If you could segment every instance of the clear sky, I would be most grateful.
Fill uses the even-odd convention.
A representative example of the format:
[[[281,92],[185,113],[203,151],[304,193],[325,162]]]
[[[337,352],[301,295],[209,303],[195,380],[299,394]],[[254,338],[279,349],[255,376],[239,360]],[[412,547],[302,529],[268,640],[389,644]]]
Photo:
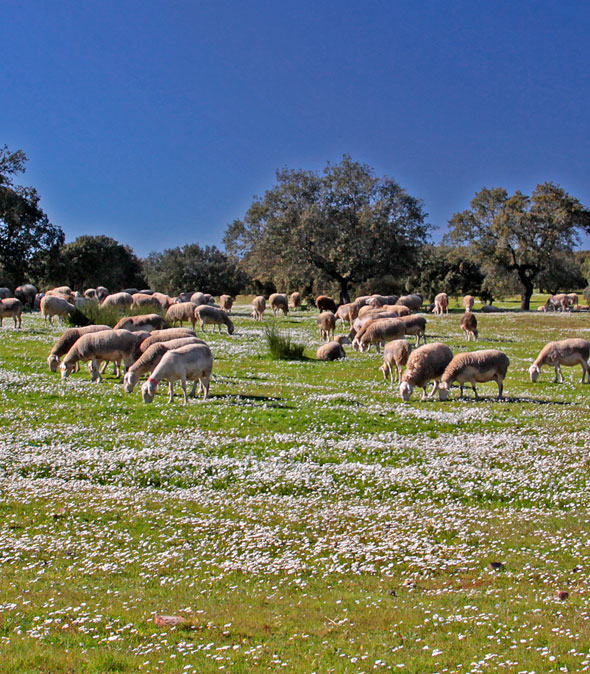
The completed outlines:
[[[226,225],[244,214],[253,197],[271,187],[277,167],[322,169],[328,160],[338,162],[344,153],[373,166],[379,175],[389,175],[423,201],[438,240],[453,212],[466,208],[474,193],[485,185],[530,192],[539,181],[552,180],[590,206],[590,9],[583,1],[490,1],[300,0],[296,2],[203,0],[6,0],[0,4],[1,86],[0,143],[27,152],[29,169],[20,182],[37,187],[50,220],[64,229],[68,241],[82,234],[106,234],[132,246],[139,255],[187,243],[220,244]]]

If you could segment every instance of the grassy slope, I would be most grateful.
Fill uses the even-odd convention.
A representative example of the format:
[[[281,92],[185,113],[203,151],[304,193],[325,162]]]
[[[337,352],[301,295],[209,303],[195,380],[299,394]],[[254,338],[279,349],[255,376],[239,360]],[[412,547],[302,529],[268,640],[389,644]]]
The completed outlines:
[[[566,384],[556,385],[546,369],[535,386],[527,380],[527,368],[546,340],[590,334],[590,315],[478,314],[481,348],[502,348],[511,358],[505,402],[495,402],[495,384],[480,386],[484,401],[403,402],[381,379],[378,355],[350,353],[346,363],[274,362],[265,358],[260,326],[247,317],[247,306],[238,306],[235,334],[210,337],[215,359],[211,401],[167,404],[163,391],[152,405],[142,405],[139,390],[127,396],[112,376],[93,386],[84,371],[62,384],[43,362],[59,330],[45,328],[37,316],[25,315],[22,333],[5,327],[0,334],[0,654],[3,672],[145,672],[218,671],[368,672],[382,669],[411,672],[518,672],[583,671],[590,659],[582,643],[589,643],[588,390],[580,384],[580,369],[564,369]],[[429,319],[429,333],[457,350],[465,349],[457,314]],[[307,344],[310,358],[318,346],[314,312],[300,312],[281,321]],[[154,612],[187,616],[184,627],[160,629],[151,622]],[[570,591],[566,602],[553,598],[557,588]],[[491,571],[491,561],[504,562],[504,570]]]

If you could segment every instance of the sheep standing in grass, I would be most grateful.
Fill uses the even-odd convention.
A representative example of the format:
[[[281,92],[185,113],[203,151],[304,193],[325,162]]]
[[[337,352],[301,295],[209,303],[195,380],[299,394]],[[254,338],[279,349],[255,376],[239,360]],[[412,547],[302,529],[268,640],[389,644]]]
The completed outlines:
[[[291,293],[289,300],[291,308],[296,311],[301,305],[301,296],[299,292],[295,291],[295,292]]]
[[[47,363],[51,372],[56,372],[60,362],[60,358],[67,354],[70,349],[79,338],[83,335],[112,329],[106,325],[91,325],[86,327],[72,328],[65,331],[55,343],[50,352],[47,358]]]
[[[448,314],[448,302],[449,302],[447,293],[443,292],[435,296],[433,313],[437,315]]]
[[[386,318],[373,321],[365,326],[363,330],[358,333],[353,341],[353,346],[362,352],[367,351],[371,345],[375,345],[378,354],[380,351],[380,346],[387,342],[405,337],[406,331],[406,327],[403,321],[398,318]]]
[[[12,293],[9,288],[5,287],[0,287],[0,299],[5,299],[12,298]]]
[[[177,323],[180,323],[181,328],[184,321],[190,321],[194,330],[196,323],[195,309],[196,309],[198,305],[192,302],[183,302],[170,305],[165,315],[165,319],[173,326]]]
[[[317,308],[321,312],[326,311],[330,311],[336,315],[337,307],[336,303],[331,297],[323,295],[319,295],[316,299],[315,303]]]
[[[230,295],[225,294],[220,296],[220,308],[230,314],[234,303],[234,298]]]
[[[150,308],[156,311],[162,311],[162,306],[158,300],[151,295],[143,293],[138,293],[133,296],[133,307],[140,309]]]
[[[508,357],[501,351],[492,349],[479,351],[459,353],[453,358],[443,373],[439,387],[439,398],[443,401],[447,399],[451,385],[456,381],[460,383],[460,394],[463,398],[464,383],[470,383],[474,392],[475,400],[479,400],[475,384],[492,381],[496,381],[498,388],[498,400],[503,398],[503,384],[510,362]]]
[[[471,295],[465,295],[463,299],[463,305],[465,309],[465,312],[471,312],[473,311],[474,303],[475,301],[473,296]]]
[[[462,316],[460,325],[463,332],[467,340],[469,341],[472,339],[476,342],[478,338],[477,319],[474,313],[468,311]]]
[[[412,294],[403,296],[398,299],[397,304],[402,305],[408,307],[412,311],[420,311],[422,306],[423,300],[422,296],[418,294]]]
[[[339,306],[336,312],[336,319],[342,320],[344,322],[348,322],[351,327],[354,321],[358,317],[359,313],[359,307],[354,303],[350,303]]]
[[[151,296],[153,298],[159,303],[162,310],[165,311],[172,305],[174,304],[174,300],[168,295],[163,293],[157,292],[153,292]]]
[[[400,316],[400,320],[405,324],[406,335],[416,335],[416,346],[419,346],[421,340],[426,344],[426,337],[425,333],[427,322],[423,316],[413,315],[408,316]]]
[[[342,344],[338,341],[333,340],[319,347],[316,352],[316,359],[324,361],[332,361],[346,358],[346,354]]]
[[[263,315],[266,309],[266,299],[262,296],[258,296],[253,299],[251,304],[252,308],[252,312],[251,316],[255,318],[258,322],[263,320]]]
[[[404,401],[408,402],[416,386],[423,389],[422,400],[433,395],[437,391],[440,379],[453,357],[451,349],[443,343],[436,342],[419,347],[410,354],[405,371],[402,376],[400,387],[400,395]],[[432,381],[436,382],[430,395],[427,397],[427,384]]]
[[[166,328],[166,321],[158,314],[144,314],[142,315],[133,316],[121,318],[114,327],[114,329],[125,329],[132,332],[141,331],[145,331],[150,332],[154,330],[160,330]]]
[[[106,308],[110,307],[115,308],[124,313],[133,305],[133,297],[128,293],[120,292],[108,296],[104,298],[101,303],[101,308]]]
[[[555,369],[555,384],[561,379],[562,383],[564,380],[560,365],[570,366],[581,365],[583,370],[582,383],[590,383],[588,359],[590,355],[590,342],[579,338],[574,338],[557,341],[552,341],[545,345],[534,362],[529,369],[530,378],[533,383],[537,380],[541,369],[544,365],[553,366]]]
[[[188,380],[195,382],[190,395],[195,395],[197,383],[199,383],[204,392],[203,399],[207,400],[213,364],[212,352],[206,344],[192,344],[169,351],[163,356],[159,363],[141,389],[144,404],[152,402],[159,382],[165,380],[169,382],[169,404],[173,399],[173,382],[180,380],[184,395],[184,404],[188,403],[186,384]]]
[[[376,310],[372,313],[368,314],[356,318],[349,333],[349,337],[352,339],[360,335],[361,331],[363,331],[365,327],[376,320],[388,318],[398,318],[399,314],[395,311]]]
[[[234,327],[233,323],[227,314],[223,309],[207,305],[200,305],[194,309],[194,317],[198,320],[202,330],[205,331],[205,324],[211,324],[217,327],[220,334],[221,332],[221,325],[225,325],[230,335],[234,333]]]
[[[46,324],[49,318],[49,323],[53,325],[53,317],[58,316],[61,325],[65,316],[71,314],[75,309],[74,305],[69,303],[66,299],[52,295],[45,295],[41,300],[40,305],[40,310]]]
[[[401,380],[402,369],[406,365],[412,349],[410,344],[405,338],[387,342],[384,348],[383,355],[384,360],[383,365],[379,368],[383,373],[385,380],[389,379],[392,387],[393,383]]]
[[[333,336],[335,332],[336,322],[336,318],[334,314],[329,311],[325,311],[320,314],[317,319],[317,323],[320,331],[320,339],[328,341],[332,335]]]
[[[125,374],[123,379],[124,389],[125,393],[131,393],[140,379],[142,375],[153,371],[158,364],[165,353],[172,350],[191,344],[205,344],[204,341],[196,337],[189,336],[183,338],[171,340],[167,342],[160,342],[152,344],[133,364]]]
[[[106,330],[83,335],[72,346],[64,358],[60,366],[61,378],[65,380],[74,369],[79,361],[90,362],[91,380],[101,382],[101,375],[99,369],[99,362],[104,361],[115,362],[123,360],[127,369],[134,361],[138,343],[143,337],[143,333],[133,333],[127,330]]]
[[[152,344],[169,341],[182,338],[191,337],[196,337],[196,333],[189,328],[170,328],[168,329],[152,331],[147,338],[140,343],[138,349],[138,354],[145,352]]]
[[[289,310],[288,304],[288,300],[286,295],[278,293],[272,293],[269,298],[269,303],[272,309],[275,316],[277,315],[279,311],[283,311],[283,315],[287,315]]]
[[[22,322],[23,304],[18,298],[7,298],[0,300],[0,327],[2,326],[4,318],[11,317],[14,319],[15,327],[22,328]]]

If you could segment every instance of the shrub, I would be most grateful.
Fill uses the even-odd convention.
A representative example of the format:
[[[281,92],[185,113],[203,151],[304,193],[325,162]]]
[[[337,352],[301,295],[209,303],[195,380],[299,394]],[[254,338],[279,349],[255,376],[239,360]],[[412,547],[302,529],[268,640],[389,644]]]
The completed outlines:
[[[290,333],[281,330],[276,321],[271,321],[265,326],[264,331],[265,338],[269,349],[270,355],[273,360],[299,360],[303,359],[304,345],[292,341],[292,337]]]

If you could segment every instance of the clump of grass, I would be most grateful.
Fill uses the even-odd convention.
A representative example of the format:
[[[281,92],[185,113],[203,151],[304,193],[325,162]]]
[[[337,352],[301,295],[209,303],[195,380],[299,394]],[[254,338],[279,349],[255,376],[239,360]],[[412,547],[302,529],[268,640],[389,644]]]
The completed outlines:
[[[299,343],[293,341],[290,332],[281,330],[276,322],[272,321],[265,326],[264,333],[272,360],[302,360],[305,346]]]
[[[77,308],[66,319],[67,324],[72,327],[82,327],[88,325],[107,325],[113,328],[119,320],[125,315],[129,316],[142,315],[148,313],[156,313],[152,307],[131,307],[123,314],[120,309],[110,306],[102,307],[95,303],[91,303],[82,309]]]
[[[65,323],[70,327],[84,327],[88,325],[93,324],[89,317],[78,308],[76,307],[73,312],[72,312],[65,317]]]

